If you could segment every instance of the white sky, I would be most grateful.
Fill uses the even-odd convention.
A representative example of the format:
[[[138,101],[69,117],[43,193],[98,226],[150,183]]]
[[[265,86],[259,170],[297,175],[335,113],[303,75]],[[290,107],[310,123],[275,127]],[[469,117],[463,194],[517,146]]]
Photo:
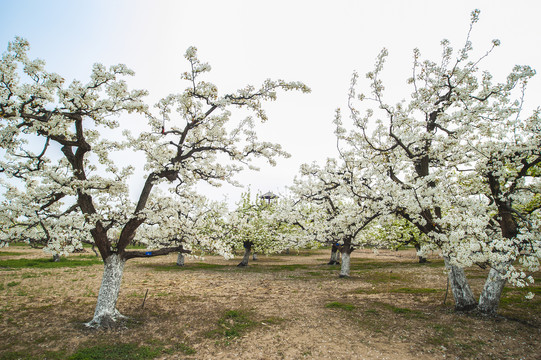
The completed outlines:
[[[335,141],[332,123],[335,109],[346,105],[348,87],[353,69],[363,74],[371,70],[378,52],[384,47],[390,49],[384,80],[393,103],[410,95],[404,81],[411,75],[411,56],[413,48],[418,47],[423,55],[437,62],[440,52],[439,41],[446,37],[456,49],[463,45],[468,28],[471,10],[481,8],[481,18],[474,28],[472,39],[474,48],[480,55],[490,47],[492,39],[500,38],[502,45],[481,67],[492,72],[497,80],[506,75],[515,64],[525,64],[541,71],[541,55],[539,18],[541,4],[539,0],[442,1],[436,0],[307,1],[287,0],[262,1],[252,0],[179,1],[155,0],[88,0],[84,1],[0,0],[1,17],[0,46],[3,52],[16,35],[29,39],[31,46],[31,56],[44,59],[47,63],[47,69],[58,73],[68,80],[76,78],[86,83],[93,63],[100,62],[108,66],[123,62],[137,72],[131,87],[149,89],[149,105],[170,93],[181,92],[185,86],[179,79],[181,73],[187,69],[183,55],[187,47],[193,45],[199,49],[200,60],[210,63],[213,69],[208,78],[224,93],[249,84],[257,85],[267,78],[302,81],[312,88],[312,94],[280,93],[276,102],[267,105],[269,122],[259,127],[261,139],[280,143],[293,157],[279,160],[277,167],[263,166],[259,173],[249,172],[237,177],[243,184],[250,185],[253,192],[283,192],[298,171],[300,163],[323,162],[326,157],[335,156]],[[225,186],[219,189],[203,189],[207,194],[219,201],[225,194],[231,202],[238,201],[241,190]],[[539,75],[530,84],[528,100],[532,108],[541,104],[541,79]],[[132,193],[137,193],[142,182],[134,181]]]

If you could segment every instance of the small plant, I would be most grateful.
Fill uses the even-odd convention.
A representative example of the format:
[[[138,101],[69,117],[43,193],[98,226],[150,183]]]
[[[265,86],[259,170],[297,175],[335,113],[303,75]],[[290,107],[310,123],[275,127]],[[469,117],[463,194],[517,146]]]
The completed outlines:
[[[7,283],[7,287],[12,287],[16,286],[20,284],[20,282],[14,281]]]

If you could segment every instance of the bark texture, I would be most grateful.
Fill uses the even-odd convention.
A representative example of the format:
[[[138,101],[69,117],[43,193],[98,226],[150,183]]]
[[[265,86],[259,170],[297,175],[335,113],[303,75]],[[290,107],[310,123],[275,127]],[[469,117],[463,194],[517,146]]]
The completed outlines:
[[[501,294],[506,283],[506,279],[503,275],[505,274],[505,269],[508,264],[503,264],[496,267],[492,267],[490,270],[482,292],[479,300],[478,309],[479,313],[488,316],[492,316],[496,315],[499,305]]]
[[[340,272],[339,277],[349,277],[350,275],[350,253],[344,252],[342,255],[341,269]]]
[[[475,309],[477,305],[472,292],[470,288],[463,268],[450,264],[450,261],[448,257],[444,257],[445,266],[448,271],[448,276],[449,282],[451,286],[452,291],[455,302],[455,311],[469,311]]]
[[[354,250],[354,248],[351,244],[351,239],[347,237],[344,241],[344,243],[340,248],[342,259],[340,272],[339,277],[349,277],[350,275],[350,260],[351,254]]]
[[[93,319],[84,325],[94,328],[109,328],[114,327],[119,319],[125,317],[116,309],[116,305],[121,284],[125,262],[119,255],[113,253],[104,260],[104,272]]]

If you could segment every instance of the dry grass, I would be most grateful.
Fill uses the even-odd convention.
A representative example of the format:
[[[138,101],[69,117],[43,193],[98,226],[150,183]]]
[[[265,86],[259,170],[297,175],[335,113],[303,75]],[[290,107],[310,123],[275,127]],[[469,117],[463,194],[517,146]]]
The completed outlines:
[[[81,325],[92,316],[101,279],[102,265],[42,268],[11,268],[1,265],[3,260],[46,257],[41,251],[17,246],[15,254],[0,256],[0,359],[43,359],[86,358],[81,354],[101,351],[116,343],[127,344],[126,351],[134,351],[130,358],[189,359],[301,359],[431,359],[448,357],[462,359],[540,359],[538,338],[541,334],[541,301],[540,285],[528,290],[510,288],[504,293],[499,317],[495,319],[480,318],[474,314],[454,314],[451,294],[444,305],[446,279],[441,261],[434,257],[429,264],[418,265],[413,251],[380,251],[377,256],[367,249],[352,253],[352,278],[338,279],[339,266],[325,266],[331,251],[322,250],[287,256],[261,256],[247,268],[236,268],[239,259],[228,261],[212,256],[203,260],[187,260],[185,268],[175,267],[176,256],[131,260],[126,267],[118,308],[131,319],[121,328],[109,331],[89,331]],[[479,294],[486,271],[472,268],[468,271],[475,294]],[[524,299],[525,292],[533,290],[538,295],[530,301]],[[79,260],[92,261],[86,253]],[[541,273],[536,273],[536,281],[541,283]],[[148,289],[148,294],[143,309],[142,304]]]

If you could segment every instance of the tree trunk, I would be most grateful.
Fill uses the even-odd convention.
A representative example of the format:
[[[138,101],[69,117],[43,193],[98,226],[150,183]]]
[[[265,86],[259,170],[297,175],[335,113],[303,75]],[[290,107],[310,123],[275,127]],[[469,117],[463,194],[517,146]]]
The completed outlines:
[[[252,256],[252,260],[257,261],[258,259],[256,252],[254,251]]]
[[[335,242],[333,245],[332,243],[330,260],[328,263],[328,265],[335,265],[340,264],[338,257],[339,252],[338,251],[339,248],[337,244]]]
[[[422,256],[418,256],[419,262],[420,263],[426,263],[427,261],[427,259],[426,258]],[[421,246],[419,244],[415,244],[415,248],[418,254],[420,252],[421,248]]]
[[[464,269],[454,265],[451,265],[448,257],[444,256],[445,267],[448,271],[448,279],[451,286],[452,291],[455,302],[455,311],[468,311],[475,309],[476,305],[477,305],[470,288],[465,275]]]
[[[60,259],[60,255],[58,254],[54,254],[53,257],[53,262],[58,262]]]
[[[122,279],[125,260],[121,258],[118,254],[113,253],[104,260],[104,271],[101,286],[99,292],[94,316],[92,320],[84,325],[94,328],[112,328],[120,318],[124,318],[124,316],[120,314],[116,307]]]
[[[341,278],[350,276],[350,253],[345,253],[347,252],[343,253],[342,252],[342,257],[341,268],[339,276]]]
[[[341,255],[342,257],[341,268],[339,276],[341,278],[350,276],[350,256],[354,249],[350,242],[346,240],[341,248]]]
[[[251,251],[251,248],[253,244],[251,241],[244,241],[244,246],[245,250],[244,254],[243,259],[237,266],[247,266],[248,264]]]
[[[184,253],[179,253],[177,259],[176,265],[179,266],[184,266],[185,262],[185,258]]]
[[[507,279],[502,276],[505,274],[505,269],[509,263],[505,263],[491,268],[487,278],[479,300],[478,309],[479,313],[488,316],[495,316],[497,312],[500,300],[501,294],[506,283]]]

